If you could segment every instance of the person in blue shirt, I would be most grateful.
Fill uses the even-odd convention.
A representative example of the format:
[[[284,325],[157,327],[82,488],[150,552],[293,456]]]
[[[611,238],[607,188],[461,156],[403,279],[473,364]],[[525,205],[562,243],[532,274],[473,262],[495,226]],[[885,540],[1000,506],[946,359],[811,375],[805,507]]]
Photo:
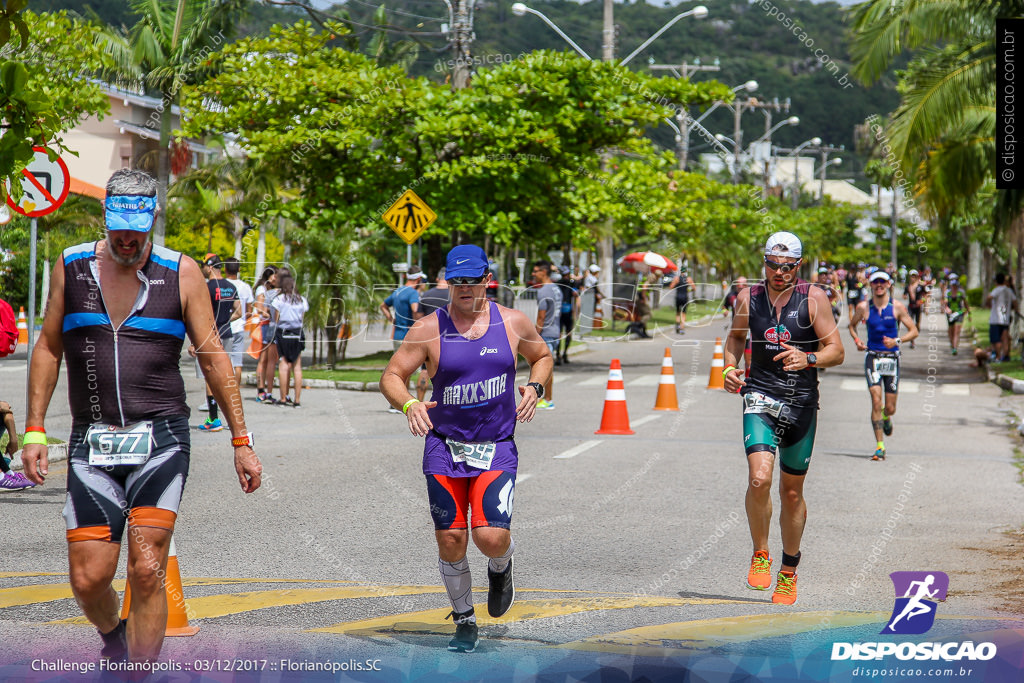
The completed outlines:
[[[392,337],[394,351],[398,349],[412,325],[421,316],[419,312],[419,287],[422,281],[423,274],[419,267],[413,266],[406,275],[406,284],[393,291],[379,307],[390,323],[394,325]]]

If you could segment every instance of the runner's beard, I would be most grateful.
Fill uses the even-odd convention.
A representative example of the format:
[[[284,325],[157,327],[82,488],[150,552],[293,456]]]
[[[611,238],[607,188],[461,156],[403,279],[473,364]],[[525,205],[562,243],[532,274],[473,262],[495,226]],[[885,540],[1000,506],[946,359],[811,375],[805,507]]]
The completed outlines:
[[[140,262],[146,252],[146,248],[149,243],[149,235],[147,233],[143,242],[133,256],[129,257],[124,257],[119,254],[108,233],[106,241],[109,253],[114,261],[119,265],[127,267],[134,266]]]

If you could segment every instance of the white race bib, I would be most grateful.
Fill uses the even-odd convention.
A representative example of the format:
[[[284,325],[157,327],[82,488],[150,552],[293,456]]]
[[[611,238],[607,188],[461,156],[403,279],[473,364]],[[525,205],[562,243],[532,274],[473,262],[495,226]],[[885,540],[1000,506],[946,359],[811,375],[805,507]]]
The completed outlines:
[[[889,357],[875,357],[874,362],[874,372],[881,376],[894,376],[897,371],[897,359]]]
[[[152,439],[152,422],[141,422],[121,428],[111,425],[98,424],[90,426],[86,433],[85,440],[89,447],[89,464],[95,466],[114,466],[127,465],[131,466],[144,464],[151,455]]]
[[[455,462],[463,462],[472,467],[483,470],[489,470],[496,451],[496,444],[493,442],[465,443],[446,438],[446,443]]]
[[[781,401],[768,397],[758,392],[749,392],[743,395],[744,407],[744,414],[755,413],[766,413],[779,418],[784,405]]]

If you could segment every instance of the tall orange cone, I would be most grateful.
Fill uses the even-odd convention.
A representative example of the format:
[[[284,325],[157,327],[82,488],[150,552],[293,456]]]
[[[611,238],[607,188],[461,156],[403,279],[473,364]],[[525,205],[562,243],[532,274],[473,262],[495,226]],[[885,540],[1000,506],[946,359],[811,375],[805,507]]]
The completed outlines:
[[[720,337],[716,337],[714,353],[709,375],[709,381],[706,389],[724,389],[724,379],[723,375],[724,367],[724,359],[722,341]]]
[[[24,306],[20,307],[17,323],[18,333],[18,344],[28,344],[28,329]]]
[[[163,580],[167,596],[168,615],[165,636],[193,636],[199,632],[199,626],[189,626],[185,603],[179,566],[173,536],[170,543],[168,562]],[[130,607],[130,586],[126,583],[121,618],[124,619],[128,618]]]
[[[604,406],[600,428],[594,434],[629,435],[636,433],[630,429],[621,365],[619,359],[613,359],[611,362]]]
[[[679,410],[672,358],[670,348],[666,347],[662,364],[660,380],[654,410],[673,411]]]

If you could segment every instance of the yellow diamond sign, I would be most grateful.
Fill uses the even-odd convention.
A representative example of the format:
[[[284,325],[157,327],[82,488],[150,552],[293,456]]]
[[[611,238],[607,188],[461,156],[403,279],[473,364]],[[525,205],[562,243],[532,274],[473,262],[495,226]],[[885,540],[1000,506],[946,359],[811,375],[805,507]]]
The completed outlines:
[[[408,244],[413,244],[420,235],[436,220],[437,216],[424,201],[411,190],[407,190],[382,216],[383,220],[391,227],[394,232]]]

